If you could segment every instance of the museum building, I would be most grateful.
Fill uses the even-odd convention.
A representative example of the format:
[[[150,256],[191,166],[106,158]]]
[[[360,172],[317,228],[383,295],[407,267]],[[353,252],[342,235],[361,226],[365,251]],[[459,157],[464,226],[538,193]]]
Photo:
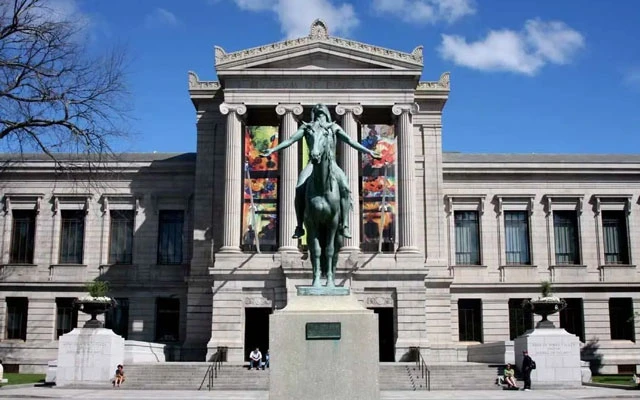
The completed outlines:
[[[96,279],[107,280],[119,305],[105,316],[106,325],[129,341],[164,343],[167,360],[208,360],[224,347],[227,361],[244,361],[252,348],[268,349],[269,314],[285,307],[300,285],[309,285],[312,276],[304,239],[291,239],[296,225],[294,198],[299,173],[308,161],[308,148],[301,142],[265,158],[259,154],[292,136],[315,104],[324,103],[348,136],[383,156],[375,160],[340,142],[336,158],[348,178],[353,201],[349,221],[352,236],[341,249],[336,283],[349,287],[361,303],[379,316],[380,361],[407,361],[411,348],[418,347],[429,364],[472,361],[475,347],[505,353],[513,349],[513,339],[535,325],[534,317],[521,306],[524,299],[540,297],[540,282],[551,281],[554,295],[566,299],[567,307],[549,319],[581,339],[583,359],[601,364],[603,373],[635,372],[640,360],[639,333],[640,277],[634,258],[640,257],[640,155],[471,154],[442,152],[442,114],[450,92],[450,76],[444,72],[437,81],[421,81],[423,58],[421,45],[408,53],[331,36],[322,20],[313,22],[308,36],[230,53],[215,46],[216,81],[202,81],[193,71],[188,73],[188,90],[195,109],[196,154],[123,154],[116,160],[98,163],[85,159],[73,174],[62,174],[50,159],[41,155],[1,155],[3,166],[0,182],[0,357],[7,371],[45,371],[47,362],[56,358],[59,337],[88,319],[74,308],[73,299],[85,295],[85,283]]]

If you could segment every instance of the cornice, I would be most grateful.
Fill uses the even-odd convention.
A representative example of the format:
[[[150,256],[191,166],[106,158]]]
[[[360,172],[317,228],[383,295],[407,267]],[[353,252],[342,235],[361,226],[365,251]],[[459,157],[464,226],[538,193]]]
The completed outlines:
[[[198,75],[192,71],[188,71],[188,86],[190,91],[195,90],[199,90],[216,91],[221,88],[221,84],[217,81],[200,81]]]
[[[416,90],[419,91],[443,90],[450,90],[450,72],[444,72],[440,77],[438,81],[420,81],[417,86]]]
[[[234,52],[228,53],[221,47],[215,45],[215,60],[216,68],[233,62],[244,61],[251,58],[259,56],[264,57],[264,56],[310,44],[319,43],[325,43],[349,51],[357,51],[393,60],[401,61],[417,66],[422,67],[423,63],[423,50],[422,46],[416,47],[411,53],[407,53],[363,43],[338,37],[330,36],[326,25],[322,20],[317,19],[311,24],[309,36],[274,43]]]

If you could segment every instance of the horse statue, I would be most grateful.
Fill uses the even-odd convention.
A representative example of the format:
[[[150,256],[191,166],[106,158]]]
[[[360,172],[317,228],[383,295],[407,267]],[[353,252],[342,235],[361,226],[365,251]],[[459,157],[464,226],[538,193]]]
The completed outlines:
[[[312,286],[317,287],[321,286],[320,278],[326,276],[326,287],[335,287],[334,279],[339,250],[342,246],[343,238],[342,234],[338,231],[341,202],[341,198],[338,185],[333,166],[333,146],[330,136],[323,130],[311,130],[307,137],[307,142],[309,149],[309,159],[312,165],[312,172],[306,183],[306,205],[304,213],[304,223],[307,230],[307,242],[313,270],[313,277]]]
[[[338,124],[333,122],[328,107],[323,104],[316,104],[311,110],[311,122],[304,122],[293,135],[276,146],[261,153],[262,157],[268,157],[275,152],[282,150],[305,138],[309,149],[310,163],[301,171],[296,188],[295,205],[297,224],[293,238],[301,238],[305,233],[302,223],[307,229],[307,239],[313,270],[312,287],[321,287],[320,278],[326,276],[327,280],[326,286],[332,288],[336,286],[334,280],[339,248],[341,248],[344,237],[350,238],[347,215],[351,210],[351,195],[346,176],[335,161],[335,147],[338,140],[361,152],[378,159],[381,157],[379,153],[362,145],[348,135]]]

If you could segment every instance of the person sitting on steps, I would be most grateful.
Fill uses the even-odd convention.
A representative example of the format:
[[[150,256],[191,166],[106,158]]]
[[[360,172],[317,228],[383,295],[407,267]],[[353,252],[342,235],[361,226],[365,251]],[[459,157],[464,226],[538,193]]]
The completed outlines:
[[[125,381],[125,377],[123,367],[123,365],[119,364],[115,372],[115,377],[112,383],[114,387],[120,387],[120,383],[121,384]]]
[[[507,364],[504,370],[504,380],[507,385],[508,389],[517,389],[518,387],[516,383],[515,374],[515,372],[511,364]]]
[[[255,350],[251,352],[249,356],[250,358],[249,370],[253,369],[255,367],[256,370],[259,370],[261,366],[262,359],[262,355],[258,347]]]

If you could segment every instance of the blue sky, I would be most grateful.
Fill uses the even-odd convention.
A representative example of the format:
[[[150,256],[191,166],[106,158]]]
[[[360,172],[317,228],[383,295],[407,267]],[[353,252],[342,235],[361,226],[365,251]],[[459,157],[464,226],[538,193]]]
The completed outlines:
[[[133,128],[136,133],[129,142],[117,144],[116,149],[124,151],[184,152],[196,150],[195,112],[187,93],[187,71],[194,70],[202,80],[216,80],[212,46],[219,45],[229,52],[307,34],[310,23],[319,16],[327,22],[330,34],[403,51],[411,51],[416,45],[423,45],[425,63],[422,80],[437,80],[442,72],[451,71],[452,90],[443,117],[443,146],[445,151],[497,153],[640,153],[640,23],[640,2],[632,0],[609,2],[585,0],[538,0],[534,1],[496,0],[196,0],[181,2],[169,0],[120,0],[100,1],[78,0],[50,0],[89,22],[91,50],[100,51],[103,47],[126,46],[129,56],[128,71],[133,102]]]

